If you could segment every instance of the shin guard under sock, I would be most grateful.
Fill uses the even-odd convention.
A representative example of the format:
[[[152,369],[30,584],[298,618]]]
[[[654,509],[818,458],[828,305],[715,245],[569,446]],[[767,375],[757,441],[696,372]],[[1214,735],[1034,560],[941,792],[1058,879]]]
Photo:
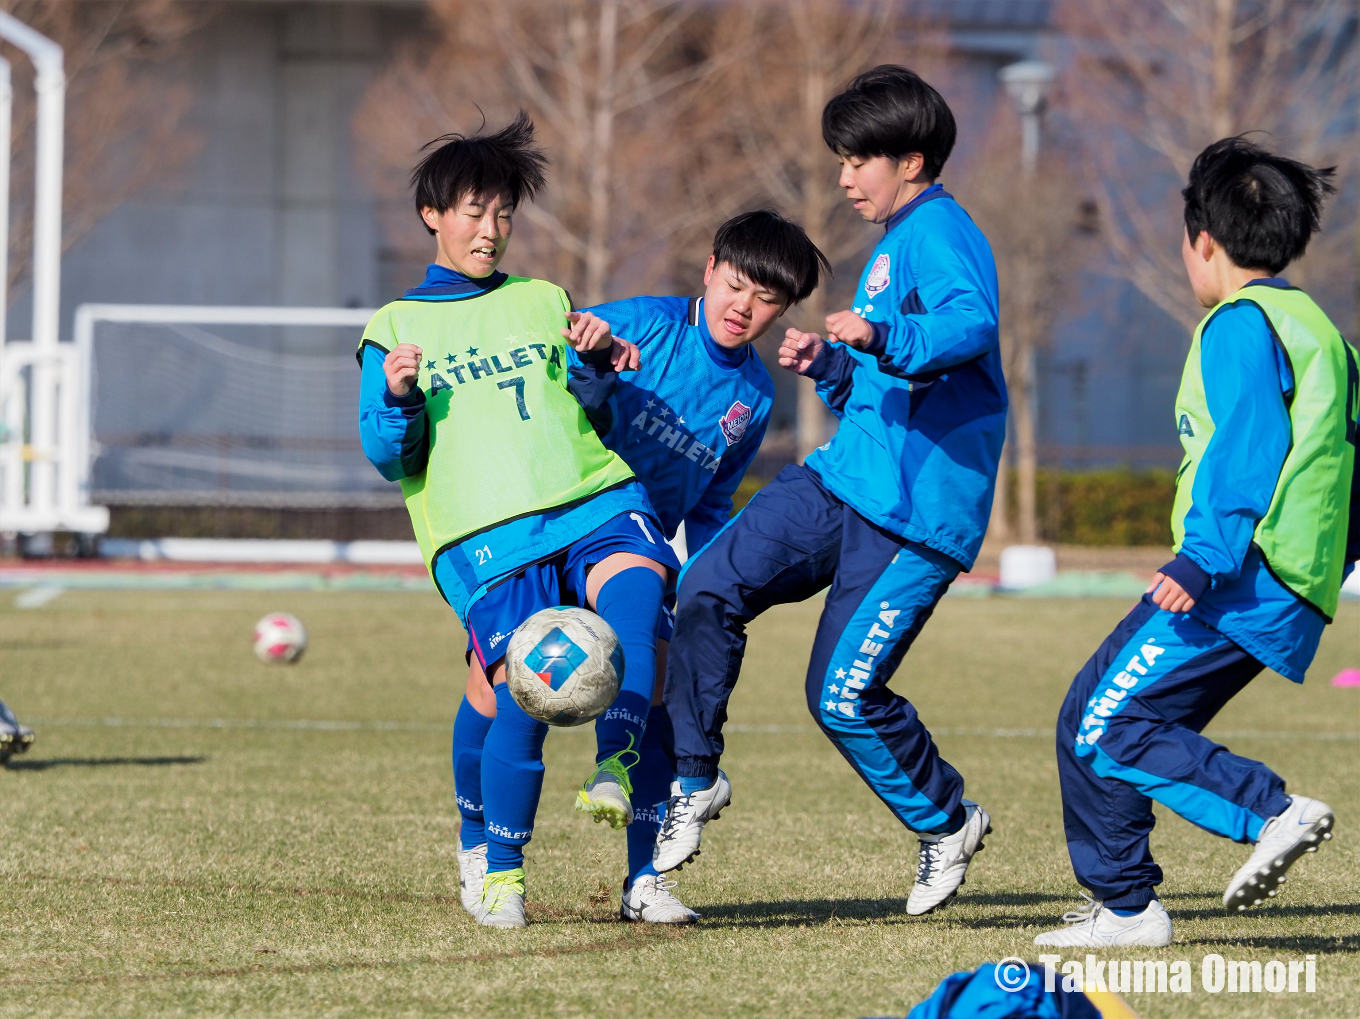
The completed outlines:
[[[488,872],[509,870],[522,866],[524,846],[530,841],[543,781],[542,749],[549,726],[528,716],[513,699],[507,685],[503,683],[496,687],[497,715],[489,727],[483,750],[483,799],[488,851]]]
[[[622,570],[603,585],[596,598],[595,609],[617,633],[623,650],[625,669],[621,691],[613,703],[596,722],[597,763],[625,750],[639,752],[655,685],[656,647],[665,582],[657,573],[645,566]],[[625,757],[625,767],[633,762]]]
[[[482,754],[487,734],[493,720],[479,713],[465,697],[460,705],[453,728],[452,761],[457,805],[462,819],[459,834],[460,849],[471,849],[486,842],[481,785]]]
[[[657,836],[660,830],[673,778],[673,770],[665,747],[671,738],[669,716],[664,705],[653,705],[649,712],[638,763],[632,770],[634,819],[627,829],[628,873],[627,886],[643,874],[656,873],[652,861]]]

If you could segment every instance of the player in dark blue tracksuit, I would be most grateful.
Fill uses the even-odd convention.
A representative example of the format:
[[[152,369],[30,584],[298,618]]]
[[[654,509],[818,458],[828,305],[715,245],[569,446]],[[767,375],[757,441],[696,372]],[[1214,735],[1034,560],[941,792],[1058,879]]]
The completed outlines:
[[[883,223],[887,233],[869,258],[851,310],[827,318],[831,343],[790,329],[780,363],[816,380],[819,393],[841,421],[836,437],[798,466],[786,467],[682,572],[665,696],[674,724],[678,776],[656,852],[661,871],[681,865],[696,853],[702,825],[725,805],[731,789],[718,767],[727,702],[739,674],[750,620],[773,605],[806,599],[830,585],[806,677],[807,702],[816,720],[853,767],[901,821],[922,837],[922,853],[908,911],[926,913],[954,893],[987,825],[986,812],[963,799],[963,779],[938,753],[910,702],[886,687],[898,664],[958,571],[971,568],[985,532],[1003,438],[1007,403],[998,342],[996,273],[989,245],[965,212],[934,179],[953,145],[953,117],[935,90],[905,68],[885,67],[866,73],[829,104],[823,118],[824,137],[842,159],[841,183],[865,219]]]

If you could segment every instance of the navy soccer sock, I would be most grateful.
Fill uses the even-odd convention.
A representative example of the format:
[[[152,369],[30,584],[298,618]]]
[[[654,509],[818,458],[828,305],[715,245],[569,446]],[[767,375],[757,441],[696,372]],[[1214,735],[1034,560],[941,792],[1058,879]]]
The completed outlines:
[[[459,834],[460,848],[465,850],[474,848],[486,842],[481,785],[481,769],[484,744],[493,720],[479,713],[465,697],[460,705],[453,728],[452,759],[457,805],[462,819]]]
[[[530,840],[543,782],[542,748],[549,726],[528,716],[513,699],[506,683],[496,686],[497,716],[491,723],[484,744],[483,767],[491,779],[483,785],[483,798],[488,850],[488,872],[511,870],[523,866],[523,848]]]
[[[622,751],[639,752],[655,685],[656,645],[666,581],[647,567],[633,567],[622,571],[607,581],[597,595],[595,609],[617,633],[623,650],[625,670],[621,692],[613,703],[597,721],[597,764]],[[626,766],[637,759],[627,755],[623,762]]]
[[[658,873],[652,865],[653,853],[673,779],[673,769],[666,748],[671,736],[671,722],[664,705],[653,705],[650,710],[640,752],[640,759],[632,773],[634,792],[632,798],[635,811],[634,821],[627,827],[628,887],[641,875]]]

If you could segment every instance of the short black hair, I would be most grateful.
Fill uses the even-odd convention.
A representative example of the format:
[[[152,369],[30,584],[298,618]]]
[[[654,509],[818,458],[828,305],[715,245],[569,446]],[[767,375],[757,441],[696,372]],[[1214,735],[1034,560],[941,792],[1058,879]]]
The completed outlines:
[[[494,134],[445,134],[426,144],[421,151],[430,150],[413,169],[410,179],[418,214],[431,207],[441,214],[457,204],[466,196],[507,195],[515,208],[525,199],[531,199],[546,184],[545,169],[548,161],[541,150],[534,146],[534,125],[526,112],[521,110],[513,122]]]
[[[1272,275],[1281,272],[1288,264],[1303,255],[1313,234],[1319,230],[1323,197],[1336,191],[1330,182],[1336,168],[1315,168],[1288,158],[1270,153],[1240,136],[1215,141],[1199,154],[1190,171],[1188,184],[1183,190],[1185,228],[1192,242],[1206,231],[1239,268],[1266,268]]]
[[[721,225],[714,238],[713,253],[715,264],[726,263],[746,278],[783,296],[789,304],[798,303],[810,295],[823,277],[831,272],[830,262],[800,226],[769,208],[738,214]]]
[[[922,155],[924,176],[933,181],[938,177],[954,146],[957,132],[954,115],[940,93],[909,68],[885,63],[862,73],[826,104],[822,116],[822,133],[825,143],[837,154],[863,158],[886,156],[896,160],[916,151]]]

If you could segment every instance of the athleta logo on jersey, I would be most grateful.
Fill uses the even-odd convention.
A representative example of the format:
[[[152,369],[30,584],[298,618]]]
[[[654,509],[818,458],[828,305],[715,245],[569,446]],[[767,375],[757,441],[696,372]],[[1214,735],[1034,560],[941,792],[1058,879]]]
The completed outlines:
[[[744,435],[752,419],[752,409],[738,400],[733,403],[726,413],[720,420],[720,427],[730,446],[739,442]]]
[[[684,424],[684,417],[676,414],[655,398],[649,398],[643,409],[631,420],[630,424],[687,459],[698,464],[704,469],[715,473],[722,458],[679,425]],[[674,415],[674,427],[666,421]],[[747,408],[747,421],[751,413]],[[733,407],[741,407],[740,402]]]
[[[890,259],[888,253],[882,253],[875,260],[865,283],[865,291],[872,298],[887,288],[890,282]]]

